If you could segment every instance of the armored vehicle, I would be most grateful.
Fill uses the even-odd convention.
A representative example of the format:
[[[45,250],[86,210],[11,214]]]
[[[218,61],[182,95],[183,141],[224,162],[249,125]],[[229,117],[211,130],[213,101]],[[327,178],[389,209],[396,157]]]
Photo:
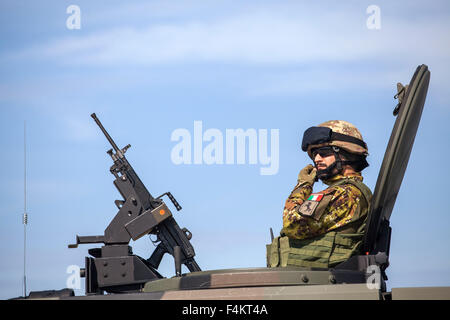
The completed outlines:
[[[419,65],[408,85],[398,84],[396,98],[398,103],[393,112],[396,119],[378,176],[366,224],[365,236],[361,253],[330,269],[297,267],[253,268],[202,271],[196,262],[194,249],[189,240],[192,234],[185,228],[180,228],[162,197],[167,196],[178,211],[181,207],[170,192],[155,198],[150,194],[125,157],[129,145],[120,150],[95,115],[91,114],[113,147],[108,153],[114,162],[109,171],[115,176],[114,184],[124,199],[115,202],[119,211],[105,230],[103,235],[76,237],[76,243],[68,246],[75,249],[79,244],[104,244],[101,248],[89,249],[90,256],[85,258],[85,267],[80,271],[85,280],[86,296],[74,296],[73,290],[31,292],[27,299],[147,299],[151,300],[160,299],[247,299],[251,300],[276,299],[428,299],[450,299],[450,287],[430,288],[394,288],[390,293],[386,289],[386,270],[389,265],[389,254],[391,234],[390,217],[406,170],[423,109],[430,79],[430,72],[426,65]],[[157,235],[156,248],[148,260],[133,254],[129,241],[149,234]],[[175,277],[165,278],[157,271],[164,253],[174,256]],[[182,275],[181,268],[182,263],[191,271]]]

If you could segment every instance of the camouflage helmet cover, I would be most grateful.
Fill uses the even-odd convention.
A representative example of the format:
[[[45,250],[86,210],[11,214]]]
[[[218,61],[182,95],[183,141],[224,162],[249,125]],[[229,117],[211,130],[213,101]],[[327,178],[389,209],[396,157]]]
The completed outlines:
[[[320,127],[325,127],[330,128],[334,132],[350,136],[358,139],[364,141],[361,134],[357,128],[352,124],[346,121],[340,120],[331,120],[318,125]],[[333,141],[314,145],[309,145],[307,151],[310,158],[312,157],[311,149],[326,146],[334,146],[339,147],[351,153],[366,156],[368,155],[368,149],[356,144],[350,142],[335,140],[331,140]]]

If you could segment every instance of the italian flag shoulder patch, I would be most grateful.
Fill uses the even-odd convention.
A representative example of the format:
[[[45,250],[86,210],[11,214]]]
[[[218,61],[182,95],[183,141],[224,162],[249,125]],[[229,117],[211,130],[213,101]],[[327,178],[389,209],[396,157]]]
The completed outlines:
[[[309,198],[306,200],[313,201],[319,201],[323,198],[323,194],[319,193],[314,193],[312,194],[311,194]]]

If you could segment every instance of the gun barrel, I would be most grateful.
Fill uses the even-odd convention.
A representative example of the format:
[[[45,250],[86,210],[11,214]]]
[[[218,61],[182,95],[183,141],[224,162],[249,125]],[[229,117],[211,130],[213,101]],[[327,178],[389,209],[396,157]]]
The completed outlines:
[[[92,113],[91,116],[95,121],[102,131],[106,137],[107,139],[113,147],[116,152],[120,152],[120,150],[115,143],[106,130],[103,126],[100,121],[97,117],[95,113]]]

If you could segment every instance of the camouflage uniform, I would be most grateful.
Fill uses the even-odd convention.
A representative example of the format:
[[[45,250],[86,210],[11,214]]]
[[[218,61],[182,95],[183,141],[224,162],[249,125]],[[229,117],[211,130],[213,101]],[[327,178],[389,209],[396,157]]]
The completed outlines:
[[[329,268],[335,266],[356,254],[360,254],[364,233],[365,224],[372,196],[370,189],[362,183],[363,178],[359,172],[368,165],[365,159],[368,154],[367,146],[357,128],[350,123],[339,120],[333,120],[321,124],[317,127],[312,127],[305,131],[302,143],[302,150],[307,152],[310,158],[314,161],[314,153],[321,149],[326,153],[331,151],[335,156],[335,162],[324,170],[313,172],[313,165],[306,166],[300,173],[298,183],[286,201],[283,212],[283,228],[280,236],[273,239],[272,243],[266,246],[268,267],[281,267],[292,266]],[[329,187],[321,192],[312,193],[315,173]],[[357,173],[342,175],[343,166],[348,164],[353,165]],[[324,130],[320,127],[329,128]]]
[[[286,201],[283,213],[283,228],[282,233],[292,239],[304,239],[314,237],[328,232],[333,230],[344,231],[350,233],[354,233],[363,222],[367,214],[368,205],[365,201],[361,201],[362,193],[354,184],[345,184],[334,186],[332,185],[346,178],[357,180],[362,182],[363,178],[359,172],[348,176],[337,175],[330,179],[324,182],[331,186],[319,193],[314,194],[321,198],[320,201],[311,201],[306,200],[312,195],[312,188],[309,184],[299,185],[298,183]]]

